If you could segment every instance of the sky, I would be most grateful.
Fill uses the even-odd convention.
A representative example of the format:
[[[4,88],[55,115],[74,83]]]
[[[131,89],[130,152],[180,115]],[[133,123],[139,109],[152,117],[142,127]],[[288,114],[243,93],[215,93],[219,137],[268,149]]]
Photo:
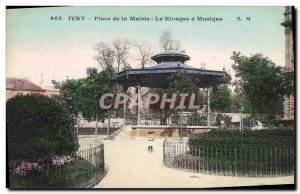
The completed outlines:
[[[284,66],[285,48],[285,42],[284,27],[280,25],[284,19],[284,7],[174,7],[93,7],[62,7],[15,9],[6,10],[6,77],[26,78],[39,85],[41,81],[41,74],[43,74],[43,82],[42,87],[51,86],[51,80],[63,81],[68,77],[72,79],[86,77],[86,68],[91,67],[101,68],[95,59],[97,53],[94,48],[98,42],[106,42],[110,44],[114,39],[121,38],[146,42],[156,54],[162,51],[159,42],[159,37],[164,31],[168,30],[172,33],[173,37],[181,42],[182,47],[191,58],[186,64],[200,68],[202,63],[205,63],[205,69],[222,70],[224,66],[226,71],[233,75],[231,55],[233,51],[240,51],[246,55],[261,53],[269,58],[278,65]],[[220,22],[204,21],[155,21],[150,19],[156,17],[182,17],[186,18],[199,17],[205,18],[210,17],[223,18]],[[128,21],[95,21],[93,17],[120,17],[127,17]],[[138,67],[138,63],[135,59],[137,54],[137,50],[131,49],[129,61],[132,67]],[[149,17],[150,21],[129,21],[129,17]],[[69,20],[69,16],[84,16],[86,20],[76,21]],[[55,16],[63,18],[61,20],[50,20]],[[243,21],[238,21],[236,17],[240,17]],[[250,16],[250,21],[245,20]]]

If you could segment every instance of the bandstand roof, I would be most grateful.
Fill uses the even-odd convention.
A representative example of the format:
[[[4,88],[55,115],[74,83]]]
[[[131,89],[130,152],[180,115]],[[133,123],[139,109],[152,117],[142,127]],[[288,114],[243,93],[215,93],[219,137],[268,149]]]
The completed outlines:
[[[207,87],[220,84],[227,83],[232,79],[225,71],[216,71],[193,67],[183,63],[191,58],[187,55],[181,54],[180,53],[167,51],[156,55],[151,58],[158,63],[155,66],[146,68],[141,68],[127,69],[123,71],[118,73],[114,80],[125,87],[139,86],[145,87],[164,88],[168,86],[168,76],[175,73],[182,72],[190,76],[197,77],[199,80],[199,87]]]

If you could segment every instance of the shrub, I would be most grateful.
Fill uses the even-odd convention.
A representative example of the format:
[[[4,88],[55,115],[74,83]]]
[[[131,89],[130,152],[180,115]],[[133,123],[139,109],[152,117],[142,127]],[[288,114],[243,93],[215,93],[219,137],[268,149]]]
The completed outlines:
[[[232,117],[231,117],[227,115],[218,114],[216,118],[218,124],[220,125],[221,124],[221,120],[223,120],[226,126],[230,125],[231,123]]]
[[[77,135],[75,134],[73,117],[69,110],[69,109],[64,100],[59,97],[53,97],[51,98],[46,96],[35,94],[31,94],[27,95],[18,95],[15,97],[8,100],[6,104],[7,139],[9,160],[18,159],[28,159],[30,158],[39,159],[45,156],[58,155],[63,155],[78,150],[78,142]]]
[[[69,183],[74,184],[78,181],[84,185],[84,183],[89,183],[89,181],[93,180],[95,175],[95,168],[91,163],[84,159],[81,159],[62,165],[58,167],[55,165],[47,165],[40,169],[40,166],[36,166],[38,163],[27,163],[27,170],[22,169],[22,166],[17,168],[21,168],[21,173],[25,174],[16,174],[20,176],[14,176],[10,177],[10,188],[24,188],[28,189],[35,188],[50,188],[52,187],[57,188],[70,187]],[[32,168],[35,172],[30,174],[26,176],[29,171],[28,168],[29,165],[34,165],[37,167]],[[36,168],[38,169],[39,173],[36,172],[37,171]],[[24,165],[24,163],[20,165]]]
[[[194,136],[189,138],[189,147],[196,146],[198,147],[203,146],[224,147],[231,148],[239,148],[244,147],[253,148],[264,147],[262,148],[279,147],[294,147],[294,130],[262,130],[252,131],[248,130],[243,132],[243,134],[238,131],[212,131],[199,135]]]
[[[189,151],[176,157],[173,163],[177,165],[181,168],[193,169],[197,170],[202,169],[202,171],[212,173],[217,173],[229,175],[264,176],[277,176],[281,174],[290,174],[294,173],[294,147],[295,139],[293,130],[261,130],[259,131],[246,131],[242,134],[237,131],[212,131],[198,136],[190,137],[188,144],[189,148]],[[181,147],[181,146],[178,146],[180,150],[188,150]],[[191,163],[185,161],[188,156],[188,161],[192,161]]]

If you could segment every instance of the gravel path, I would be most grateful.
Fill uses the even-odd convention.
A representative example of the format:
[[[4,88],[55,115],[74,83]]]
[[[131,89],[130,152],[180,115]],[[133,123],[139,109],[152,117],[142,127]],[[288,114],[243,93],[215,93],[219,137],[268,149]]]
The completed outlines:
[[[132,138],[123,136],[113,141],[111,140],[104,140],[105,152],[105,161],[109,167],[109,171],[108,173],[95,188],[196,188],[219,187],[245,186],[254,185],[292,184],[294,184],[294,176],[263,178],[252,178],[246,177],[244,178],[238,177],[207,175],[184,171],[168,168],[163,165],[162,158],[163,155],[162,150],[163,139],[155,139],[153,143],[154,152],[150,153],[147,152],[148,140],[147,138]]]

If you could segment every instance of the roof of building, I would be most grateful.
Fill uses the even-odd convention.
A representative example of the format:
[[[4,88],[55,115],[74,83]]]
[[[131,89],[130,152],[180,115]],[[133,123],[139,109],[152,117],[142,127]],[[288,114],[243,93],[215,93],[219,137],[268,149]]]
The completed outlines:
[[[163,61],[172,61],[176,62],[178,61],[183,62],[191,59],[190,58],[189,56],[178,52],[172,51],[164,51],[166,52],[162,52],[151,57],[151,59],[157,62],[158,63],[162,62]]]
[[[141,68],[127,69],[121,72],[119,72],[113,80],[126,87],[134,86],[141,85],[139,86],[165,88],[168,84],[168,76],[175,73],[182,72],[190,76],[197,77],[199,80],[199,87],[205,87],[227,83],[231,80],[230,74],[229,76],[226,71],[219,71],[209,70],[202,68],[196,68],[188,65],[183,62],[189,59],[189,56],[182,54],[174,52],[167,51],[156,55],[152,57],[152,60],[155,56],[155,60],[157,63],[157,65],[147,68]]]
[[[6,89],[16,90],[21,91],[32,91],[39,92],[43,92],[46,91],[39,86],[26,79],[14,78],[6,78]]]

